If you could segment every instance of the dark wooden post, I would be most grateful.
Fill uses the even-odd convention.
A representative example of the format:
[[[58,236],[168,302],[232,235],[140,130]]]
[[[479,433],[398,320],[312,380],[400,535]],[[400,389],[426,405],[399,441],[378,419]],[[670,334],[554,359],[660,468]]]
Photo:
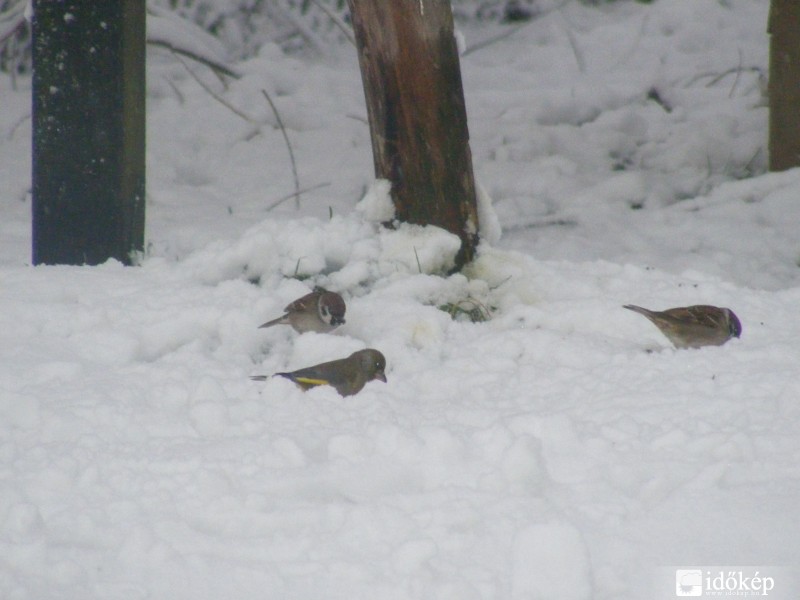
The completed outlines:
[[[33,0],[33,264],[99,264],[112,257],[130,265],[144,245],[145,146],[145,0]]]
[[[769,19],[770,47],[769,86],[769,170],[779,171],[800,165],[800,3],[796,0],[772,0]]]
[[[456,269],[471,260],[478,242],[476,197],[466,113],[458,55],[449,0],[348,0],[357,43],[370,127],[376,177],[388,179],[392,184],[392,194],[398,218],[405,222],[436,225],[458,235],[462,241],[461,250],[456,259]]]

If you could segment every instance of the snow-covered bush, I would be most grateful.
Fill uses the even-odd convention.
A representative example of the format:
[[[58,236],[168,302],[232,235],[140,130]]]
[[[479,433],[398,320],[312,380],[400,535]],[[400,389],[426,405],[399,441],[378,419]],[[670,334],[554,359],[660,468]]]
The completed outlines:
[[[0,71],[9,73],[13,75],[29,71],[31,63],[31,35],[30,28],[25,20],[24,15],[26,4],[25,0],[0,0]]]
[[[349,15],[346,0],[148,0],[148,8],[171,12],[198,26],[218,39],[226,48],[230,56],[239,59],[255,56],[264,43],[276,43],[287,52],[311,50],[322,54],[328,44],[338,44],[346,39],[342,27],[349,27]],[[24,15],[29,0],[0,0],[0,71],[13,74],[30,72],[32,58],[31,51],[31,28]],[[558,6],[556,0],[452,0],[454,16],[457,22],[503,22],[510,23],[529,20]],[[579,0],[584,3],[596,4],[599,0]]]

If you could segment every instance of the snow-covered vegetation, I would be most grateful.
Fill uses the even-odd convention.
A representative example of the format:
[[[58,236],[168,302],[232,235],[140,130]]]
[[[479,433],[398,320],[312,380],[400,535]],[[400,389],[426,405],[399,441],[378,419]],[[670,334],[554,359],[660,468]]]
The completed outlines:
[[[223,34],[214,50],[242,76],[220,79],[205,67],[155,46],[148,53],[147,254],[139,267],[30,266],[30,80],[25,73],[0,78],[0,596],[5,599],[338,599],[674,599],[677,567],[752,569],[775,579],[771,598],[796,598],[789,568],[800,564],[800,465],[800,363],[799,172],[766,174],[767,0],[657,0],[652,3],[538,2],[535,18],[521,24],[476,17],[479,3],[456,5],[465,46],[462,66],[476,176],[493,204],[482,208],[484,242],[478,259],[463,274],[446,275],[457,241],[441,230],[405,225],[386,230],[387,187],[373,180],[370,141],[355,51],[334,28],[307,26],[324,52],[307,52],[266,37],[237,56]],[[705,303],[731,307],[743,322],[743,335],[721,347],[676,351],[650,322],[620,306],[628,302],[656,308]],[[293,369],[346,355],[367,346],[386,355],[388,383],[371,382],[356,396],[342,398],[325,386],[304,393],[284,378],[253,383],[248,376]],[[256,329],[317,283],[344,295],[348,322],[331,334],[297,334],[287,327]],[[275,101],[294,151],[302,195],[297,203],[286,145],[262,89]],[[193,36],[163,22],[159,33],[182,45]]]

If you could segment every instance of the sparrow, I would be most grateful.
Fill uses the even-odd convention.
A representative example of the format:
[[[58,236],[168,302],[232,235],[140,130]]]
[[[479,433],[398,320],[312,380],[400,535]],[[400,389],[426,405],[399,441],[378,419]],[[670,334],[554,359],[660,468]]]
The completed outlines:
[[[739,338],[743,329],[737,316],[730,309],[707,305],[698,305],[673,308],[662,311],[653,311],[634,305],[624,305],[623,307],[641,314],[648,318],[677,348],[696,348],[712,345],[720,346],[733,337]]]
[[[318,285],[313,291],[289,304],[284,310],[284,315],[260,325],[259,328],[265,328],[281,324],[291,325],[297,332],[302,333],[311,331],[319,333],[326,333],[345,323],[344,315],[346,310],[345,302],[338,293],[328,291]]]
[[[321,385],[329,385],[335,388],[341,396],[349,396],[358,393],[368,381],[377,380],[387,382],[385,374],[386,361],[384,355],[377,350],[368,348],[355,352],[346,358],[331,361],[289,372],[276,373],[272,376],[280,376],[291,380],[304,390]],[[260,375],[250,377],[255,381],[265,381],[269,376]]]

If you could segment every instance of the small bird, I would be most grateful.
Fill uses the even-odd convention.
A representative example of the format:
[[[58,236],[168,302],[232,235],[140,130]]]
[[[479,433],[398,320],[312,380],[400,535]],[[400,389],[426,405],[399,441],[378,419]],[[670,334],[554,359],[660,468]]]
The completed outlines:
[[[285,314],[280,317],[262,324],[258,328],[265,328],[281,324],[291,325],[297,332],[302,333],[311,331],[319,333],[326,333],[345,323],[344,315],[346,310],[345,302],[340,295],[317,286],[313,291],[289,304],[284,310]]]
[[[696,348],[712,345],[720,346],[733,337],[739,338],[743,329],[737,316],[730,309],[707,305],[698,305],[673,308],[662,311],[653,311],[634,305],[624,305],[623,307],[641,314],[648,318],[677,348]]]
[[[327,362],[290,372],[282,372],[274,374],[291,380],[304,390],[321,385],[329,385],[335,388],[342,397],[356,394],[371,380],[387,381],[385,373],[386,361],[384,355],[377,350],[368,348],[355,352],[346,358]],[[250,377],[255,381],[265,381],[269,376],[260,375]]]

